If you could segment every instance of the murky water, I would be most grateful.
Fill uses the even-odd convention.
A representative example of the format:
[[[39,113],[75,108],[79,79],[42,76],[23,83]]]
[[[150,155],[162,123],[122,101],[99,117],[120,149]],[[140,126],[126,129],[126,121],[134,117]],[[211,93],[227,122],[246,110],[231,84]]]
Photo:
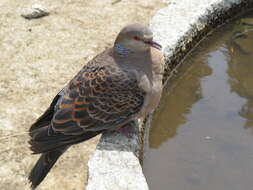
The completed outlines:
[[[185,60],[185,64],[180,70],[180,76],[175,77],[170,83],[164,93],[160,108],[155,116],[150,133],[149,144],[145,151],[144,166],[144,172],[151,190],[253,190],[253,15],[249,15],[219,29],[201,43],[197,49]]]

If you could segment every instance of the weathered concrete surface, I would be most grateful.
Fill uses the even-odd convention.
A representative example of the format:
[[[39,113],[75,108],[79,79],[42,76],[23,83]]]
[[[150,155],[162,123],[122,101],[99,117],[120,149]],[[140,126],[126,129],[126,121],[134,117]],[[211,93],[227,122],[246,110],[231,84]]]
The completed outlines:
[[[177,64],[190,49],[196,45],[199,40],[200,40],[209,32],[214,28],[239,14],[244,10],[250,9],[253,5],[253,1],[251,0],[181,0],[166,0],[169,4],[167,7],[160,9],[150,22],[150,26],[154,34],[156,41],[160,43],[163,47],[164,52],[167,64],[169,64],[170,70]]]
[[[90,159],[88,164],[89,170],[89,182],[86,188],[88,190],[131,190],[129,189],[147,190],[148,188],[145,178],[142,172],[142,169],[138,157],[138,153],[140,148],[139,135],[139,131],[136,123],[131,123],[130,129],[132,134],[127,136],[119,132],[108,133],[104,134],[99,143],[96,151],[92,158]]]
[[[165,79],[172,75],[171,70],[175,69],[179,64],[181,60],[189,51],[193,47],[209,32],[215,27],[223,23],[243,10],[248,9],[253,6],[253,0],[167,0],[168,6],[158,11],[149,24],[155,36],[155,40],[159,42],[163,47],[166,61],[168,68],[166,71]],[[127,140],[120,134],[116,133],[103,135],[98,145],[94,155],[89,162],[89,174],[87,190],[112,190],[125,189],[129,190],[144,189],[149,189],[144,178],[143,179],[142,171],[137,158],[134,153],[139,150],[137,142],[138,131],[132,138]],[[148,133],[146,133],[145,137],[140,137],[147,139]],[[148,121],[146,124],[148,130]]]

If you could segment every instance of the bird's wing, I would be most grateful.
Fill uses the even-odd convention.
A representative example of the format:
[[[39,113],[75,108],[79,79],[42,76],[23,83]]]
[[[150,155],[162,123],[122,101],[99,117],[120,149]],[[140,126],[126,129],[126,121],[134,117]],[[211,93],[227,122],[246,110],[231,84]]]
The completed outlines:
[[[59,99],[55,107],[55,112],[51,123],[54,131],[60,132],[64,134],[79,134],[88,131],[96,131],[113,128],[122,125],[129,120],[141,110],[145,97],[146,93],[138,86],[137,75],[135,71],[120,68],[114,65],[97,66],[92,64],[89,66],[84,67],[82,71],[69,83],[68,87],[63,90]]]

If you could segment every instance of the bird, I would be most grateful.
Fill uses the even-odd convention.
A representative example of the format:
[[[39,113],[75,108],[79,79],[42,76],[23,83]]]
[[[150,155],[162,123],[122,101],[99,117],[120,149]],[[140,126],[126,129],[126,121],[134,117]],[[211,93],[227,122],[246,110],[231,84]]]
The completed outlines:
[[[162,81],[165,63],[163,54],[161,50],[162,46],[153,40],[153,33],[147,25],[137,23],[125,26],[118,34],[112,47],[105,50],[96,56],[84,66],[62,90],[55,96],[47,110],[32,124],[29,130],[30,139],[29,140],[30,148],[33,154],[42,154],[31,171],[28,178],[29,178],[31,189],[35,189],[41,183],[58,159],[70,146],[87,140],[107,131],[117,130],[131,121],[144,118],[158,106],[162,91]]]

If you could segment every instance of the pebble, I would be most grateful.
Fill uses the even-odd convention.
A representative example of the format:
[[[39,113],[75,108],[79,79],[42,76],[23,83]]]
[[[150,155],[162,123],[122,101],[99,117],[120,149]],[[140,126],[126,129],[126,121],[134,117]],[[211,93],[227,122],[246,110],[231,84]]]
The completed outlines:
[[[50,15],[49,14],[49,12],[46,8],[39,4],[34,4],[30,7],[32,8],[24,8],[22,11],[21,16],[27,19],[33,19],[40,18],[46,16]]]
[[[207,136],[205,136],[205,140],[211,140],[212,138],[213,137]]]

